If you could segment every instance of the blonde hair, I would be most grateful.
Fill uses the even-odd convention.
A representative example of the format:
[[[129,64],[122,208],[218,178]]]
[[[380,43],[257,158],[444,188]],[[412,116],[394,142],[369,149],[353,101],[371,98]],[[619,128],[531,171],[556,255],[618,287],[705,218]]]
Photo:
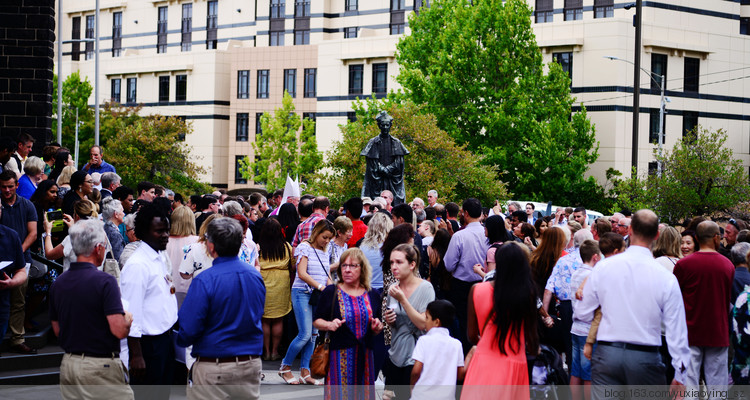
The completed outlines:
[[[385,213],[377,212],[371,218],[368,224],[368,228],[361,245],[373,248],[376,248],[384,242],[387,235],[393,227],[393,222]]]
[[[98,213],[95,204],[91,201],[87,199],[83,199],[76,202],[73,207],[74,213],[80,219],[87,219],[98,218]]]
[[[360,271],[359,284],[368,291],[371,289],[371,284],[372,267],[362,251],[357,247],[345,250],[340,257],[340,264],[336,271],[338,277],[340,282],[343,281],[341,265],[350,257],[356,259],[361,266]]]
[[[58,177],[57,182],[58,186],[63,185],[68,185],[70,184],[70,180],[72,176],[77,170],[75,166],[69,165],[65,167],[64,167]]]
[[[307,241],[310,245],[313,245],[317,239],[319,235],[327,231],[331,233],[334,237],[336,233],[332,223],[326,219],[322,219],[317,222],[314,226],[311,234]]]
[[[199,231],[198,243],[203,243],[204,245],[205,253],[210,256],[211,256],[208,252],[208,247],[204,244],[207,242],[206,235],[210,222],[218,218],[223,218],[223,216],[219,214],[212,214],[204,220]]]
[[[194,235],[196,234],[196,227],[194,214],[190,208],[186,206],[178,206],[172,213],[170,218],[171,220],[171,224],[170,235],[178,237],[182,237]]]

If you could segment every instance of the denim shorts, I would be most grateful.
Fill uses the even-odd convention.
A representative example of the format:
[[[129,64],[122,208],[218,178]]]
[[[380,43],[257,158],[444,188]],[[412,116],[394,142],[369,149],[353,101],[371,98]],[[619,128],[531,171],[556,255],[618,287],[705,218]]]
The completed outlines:
[[[583,352],[586,340],[586,336],[579,336],[571,333],[572,345],[572,358],[570,368],[570,375],[581,378],[582,380],[591,381],[591,361],[585,357]]]

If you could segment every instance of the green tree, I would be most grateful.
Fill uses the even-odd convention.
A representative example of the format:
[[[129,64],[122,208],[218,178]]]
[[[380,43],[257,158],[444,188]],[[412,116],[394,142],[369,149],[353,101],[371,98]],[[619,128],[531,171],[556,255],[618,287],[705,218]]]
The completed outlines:
[[[93,109],[88,106],[88,100],[92,92],[93,88],[88,79],[82,80],[78,71],[69,75],[63,83],[62,98],[62,145],[72,150],[75,148],[75,133],[76,111],[78,111],[79,131],[79,142],[83,142],[89,138],[93,145],[94,119],[94,114]],[[57,92],[58,78],[56,74],[53,79],[53,113],[57,114]],[[52,132],[55,139],[57,134],[57,123],[54,119],[52,122]],[[84,149],[83,144],[79,148]]]
[[[603,189],[591,178],[583,178],[588,166],[598,158],[598,144],[595,139],[594,128],[584,111],[570,115],[575,100],[570,94],[570,79],[557,63],[550,63],[546,69],[531,26],[532,11],[525,0],[436,0],[432,5],[411,16],[409,22],[412,33],[402,38],[397,47],[397,59],[401,67],[397,80],[405,89],[405,95],[437,118],[438,125],[471,151],[483,154],[485,165],[498,165],[500,176],[517,198],[542,201],[551,200],[559,204],[587,204],[603,197]]]
[[[323,155],[318,151],[315,135],[315,122],[307,118],[301,119],[299,115],[295,113],[295,107],[291,96],[285,91],[281,107],[275,110],[273,116],[266,111],[261,118],[261,136],[255,138],[253,145],[256,157],[255,161],[246,156],[240,163],[240,173],[247,179],[251,179],[257,184],[265,184],[268,191],[271,192],[278,188],[283,188],[288,174],[291,178],[299,177],[301,183],[307,183],[322,165]]]
[[[732,149],[723,146],[728,138],[724,130],[710,131],[699,126],[687,136],[675,145],[672,150],[656,156],[657,162],[662,162],[662,173],[660,178],[657,174],[623,180],[615,180],[615,194],[618,205],[628,206],[632,209],[644,206],[651,208],[666,221],[673,223],[681,221],[690,216],[707,215],[730,210],[747,200],[750,193],[747,175],[742,166],[741,160],[735,158]]]
[[[438,127],[435,117],[412,103],[401,104],[387,100],[368,99],[363,102],[355,101],[353,107],[357,114],[357,120],[341,126],[342,139],[334,143],[332,150],[327,155],[325,174],[321,174],[312,187],[314,192],[326,194],[334,204],[342,204],[346,199],[361,195],[366,163],[360,153],[370,139],[379,134],[379,129],[373,117],[381,110],[385,110],[394,118],[391,134],[400,140],[411,153],[405,157],[404,181],[407,199],[426,196],[427,190],[436,189],[442,199],[460,201],[470,197],[477,197],[486,205],[491,205],[496,200],[505,200],[509,198],[505,185],[497,179],[497,173],[494,167],[484,165],[483,157],[473,154],[463,145],[457,145],[449,135]]]
[[[179,137],[192,133],[192,125],[177,117],[149,116],[141,118],[130,124],[123,127],[119,134],[108,141],[107,160],[117,168],[118,174],[122,177],[124,185],[135,187],[138,182],[146,180],[169,188],[182,194],[203,193],[212,191],[210,186],[195,179],[197,175],[205,173],[204,169],[190,160],[190,148]]]

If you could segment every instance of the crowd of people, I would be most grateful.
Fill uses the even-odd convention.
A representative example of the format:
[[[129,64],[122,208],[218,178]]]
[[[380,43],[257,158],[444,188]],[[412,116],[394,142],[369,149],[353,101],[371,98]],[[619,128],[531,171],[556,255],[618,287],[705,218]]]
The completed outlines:
[[[146,181],[132,189],[121,185],[121,179],[98,145],[89,150],[89,160],[79,171],[66,148],[45,146],[42,159],[29,155],[34,140],[22,135],[16,142],[0,137],[0,271],[0,337],[10,328],[12,353],[36,353],[23,340],[25,330],[37,329],[34,319],[45,304],[64,355],[61,367],[62,395],[66,398],[166,398],[177,374],[174,360],[180,360],[188,371],[188,398],[195,399],[224,397],[259,398],[262,361],[282,361],[278,375],[289,385],[325,385],[325,398],[375,398],[374,383],[382,377],[387,398],[530,398],[530,385],[559,384],[568,386],[574,400],[605,397],[595,389],[609,385],[658,385],[723,387],[750,382],[749,283],[750,232],[743,220],[730,219],[725,225],[697,216],[678,226],[667,226],[650,210],[624,211],[592,220],[584,208],[561,208],[545,217],[531,203],[485,206],[473,198],[440,204],[437,191],[398,205],[388,190],[376,198],[353,197],[335,208],[325,196],[302,195],[299,184],[289,179],[285,188],[269,194],[229,195],[222,191],[184,196]],[[316,377],[312,365],[316,342],[329,346],[327,374]],[[551,355],[567,374],[553,376],[538,373],[543,356]]]

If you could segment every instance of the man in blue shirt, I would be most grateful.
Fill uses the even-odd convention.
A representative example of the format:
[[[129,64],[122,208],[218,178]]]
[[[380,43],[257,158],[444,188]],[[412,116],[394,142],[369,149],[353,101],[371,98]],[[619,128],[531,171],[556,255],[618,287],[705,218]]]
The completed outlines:
[[[12,289],[24,284],[27,280],[27,275],[25,267],[26,262],[24,256],[19,236],[14,230],[3,225],[0,225],[0,338],[4,338],[6,331],[10,315],[10,295]]]
[[[81,168],[90,175],[93,173],[97,172],[101,174],[107,172],[116,172],[115,167],[103,160],[103,152],[100,146],[95,145],[90,148],[90,161]]]
[[[260,390],[260,377],[263,336],[261,321],[263,315],[266,291],[262,277],[259,272],[249,265],[239,260],[237,256],[244,236],[241,226],[235,219],[219,218],[210,222],[206,234],[206,245],[208,253],[214,258],[213,266],[194,278],[189,291],[179,312],[179,330],[177,342],[180,346],[193,346],[192,354],[197,360],[193,366],[188,389],[188,397],[192,399],[237,398],[259,399]]]

